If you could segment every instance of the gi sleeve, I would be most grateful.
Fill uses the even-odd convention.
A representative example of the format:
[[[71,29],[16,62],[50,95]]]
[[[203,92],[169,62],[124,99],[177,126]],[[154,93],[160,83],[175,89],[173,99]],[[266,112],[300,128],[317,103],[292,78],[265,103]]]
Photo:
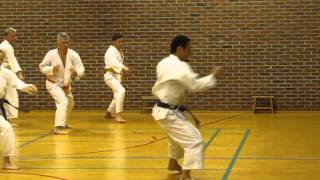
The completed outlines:
[[[214,76],[213,75],[209,75],[201,78],[199,78],[199,75],[192,70],[189,66],[185,64],[181,69],[181,73],[177,80],[181,82],[189,91],[194,92],[199,92],[199,91],[208,89],[216,84],[216,80]]]
[[[16,73],[20,71],[22,71],[17,59],[14,54],[14,51],[8,51],[7,55],[6,53],[8,61],[10,67],[12,71]]]
[[[42,62],[39,65],[40,71],[44,74],[48,76],[53,76],[53,72],[52,57],[50,54],[51,53],[47,53],[44,58]]]
[[[73,59],[72,63],[74,67],[77,74],[77,78],[75,79],[79,79],[84,76],[85,70],[84,66],[80,57],[78,53],[74,53],[73,58]]]
[[[5,51],[6,57],[6,58],[10,67],[12,71],[16,73],[20,71],[22,71],[22,70],[14,54],[14,52],[13,48],[7,48],[3,49]]]
[[[16,74],[9,70],[5,72],[7,73],[6,74],[8,78],[8,82],[9,86],[15,87],[16,89],[21,90],[28,86],[29,86],[29,85],[23,82],[23,81],[18,78]]]

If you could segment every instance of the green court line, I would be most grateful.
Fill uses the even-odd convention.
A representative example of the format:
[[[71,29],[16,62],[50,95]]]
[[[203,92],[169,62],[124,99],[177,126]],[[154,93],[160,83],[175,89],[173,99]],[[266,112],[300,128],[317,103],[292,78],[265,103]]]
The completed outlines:
[[[232,158],[230,163],[222,178],[222,180],[227,180],[228,176],[229,176],[234,165],[236,161],[239,156],[242,149],[249,135],[250,131],[250,129],[247,129],[235,153]]]
[[[211,143],[214,139],[219,133],[221,129],[216,129],[218,130],[215,130],[214,134],[213,134],[207,143],[205,144],[204,151],[206,151],[206,150]]]

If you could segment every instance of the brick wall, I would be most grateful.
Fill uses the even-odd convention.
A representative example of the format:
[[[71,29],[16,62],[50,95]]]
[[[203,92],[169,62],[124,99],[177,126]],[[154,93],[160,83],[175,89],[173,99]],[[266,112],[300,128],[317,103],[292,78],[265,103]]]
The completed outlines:
[[[276,105],[279,109],[320,109],[320,1],[314,0],[301,1],[297,0],[199,0],[195,1],[187,0],[59,0],[52,1],[46,0],[0,0],[0,28],[13,27],[18,30],[18,41],[16,45],[16,54],[29,82],[35,83],[40,89],[40,93],[35,97],[20,94],[22,106],[29,106],[33,109],[46,109],[55,107],[53,101],[46,90],[44,84],[44,77],[39,71],[38,66],[47,51],[55,47],[55,36],[57,32],[64,31],[70,33],[72,42],[71,47],[81,54],[86,70],[86,77],[74,84],[74,93],[77,109],[105,109],[112,97],[111,91],[107,88],[103,80],[104,54],[110,43],[110,36],[115,32],[120,32],[126,36],[126,45],[124,51],[127,57],[126,62],[132,69],[132,74],[125,78],[124,85],[127,90],[125,109],[136,109],[139,105],[139,96],[149,94],[155,79],[155,66],[160,59],[168,55],[169,43],[172,37],[178,34],[187,34],[193,39],[193,55],[191,59],[193,68],[202,75],[207,74],[214,65],[224,66],[226,71],[223,77],[218,81],[219,85],[215,88],[195,95],[188,99],[188,104],[195,108],[202,109],[245,109],[250,108],[251,95],[275,95]]]

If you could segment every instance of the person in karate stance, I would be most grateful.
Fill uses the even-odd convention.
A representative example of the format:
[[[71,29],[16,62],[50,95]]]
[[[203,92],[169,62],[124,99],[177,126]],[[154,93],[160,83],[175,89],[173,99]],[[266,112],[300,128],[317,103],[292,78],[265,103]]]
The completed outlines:
[[[211,74],[200,79],[197,74],[193,71],[187,62],[191,54],[191,41],[187,36],[179,35],[174,38],[171,43],[170,55],[159,62],[156,69],[157,75],[157,80],[152,90],[153,95],[158,99],[151,114],[156,121],[167,133],[169,141],[169,162],[168,169],[178,171],[181,173],[180,180],[188,180],[192,179],[190,173],[191,169],[203,169],[204,149],[204,143],[201,135],[199,131],[191,122],[187,120],[183,113],[185,109],[183,105],[187,92],[199,92],[197,91],[208,89],[216,84],[216,77],[221,71],[221,67],[213,68]],[[177,160],[184,157],[184,161],[182,167],[179,165]],[[199,125],[198,120],[195,124]]]
[[[54,100],[56,105],[55,121],[55,125],[54,132],[57,134],[69,134],[69,129],[71,128],[67,124],[68,117],[73,108],[74,104],[73,97],[71,90],[71,82],[73,78],[77,80],[84,75],[85,70],[81,59],[78,53],[73,50],[69,48],[69,42],[70,38],[68,34],[64,32],[57,34],[57,48],[49,51],[45,56],[43,60],[39,66],[41,72],[47,76],[46,83],[46,87],[48,91]]]
[[[2,50],[5,55],[5,59],[3,61],[3,66],[8,69],[15,73],[18,77],[18,78],[22,80],[24,79],[24,75],[20,66],[14,53],[14,49],[13,45],[16,43],[17,39],[16,30],[13,28],[6,28],[4,31],[4,39],[0,45],[0,49]],[[19,102],[18,93],[16,89],[15,88],[11,86],[7,86],[6,95],[6,99],[11,102],[10,103],[16,107],[19,107]],[[7,113],[8,120],[12,125],[13,126],[18,126],[18,124],[14,123],[13,120],[18,118],[18,109],[12,107],[12,106],[5,104],[6,113]]]
[[[123,40],[123,36],[120,34],[116,34],[112,36],[112,44],[107,50],[104,57],[105,64],[105,68],[106,72],[104,76],[105,82],[112,90],[114,96],[108,108],[106,113],[105,118],[115,118],[116,121],[120,123],[124,123],[126,120],[120,115],[123,111],[123,106],[125,95],[125,90],[121,83],[121,79],[123,75],[124,72],[128,72],[129,68],[123,64],[124,59],[124,55],[122,49]]]
[[[13,131],[12,127],[8,121],[8,119],[4,105],[13,106],[10,101],[6,99],[7,95],[7,87],[10,86],[21,91],[29,94],[33,94],[37,93],[37,89],[35,85],[25,83],[17,77],[17,75],[1,64],[5,58],[5,53],[0,49],[0,142],[2,146],[3,164],[2,169],[7,170],[16,170],[20,168],[16,166],[11,162],[11,156],[15,155],[14,154],[15,148],[15,135]]]

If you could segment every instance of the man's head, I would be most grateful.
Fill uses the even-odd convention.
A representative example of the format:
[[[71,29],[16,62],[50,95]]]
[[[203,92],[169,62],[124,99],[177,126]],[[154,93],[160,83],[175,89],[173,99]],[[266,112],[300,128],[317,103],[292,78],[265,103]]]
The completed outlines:
[[[0,49],[0,67],[5,57],[5,53]]]
[[[69,43],[70,37],[67,33],[63,32],[59,33],[57,35],[57,45],[59,50],[63,50],[64,51],[68,50],[69,46]]]
[[[175,54],[180,60],[185,61],[187,62],[189,58],[191,55],[191,47],[190,43],[191,39],[184,35],[179,35],[172,39],[171,44],[170,52],[171,54]]]
[[[3,33],[5,39],[11,44],[17,43],[15,42],[17,41],[16,30],[14,28],[6,28]]]
[[[112,37],[112,45],[119,49],[121,49],[123,44],[123,36],[120,34],[114,34]]]

